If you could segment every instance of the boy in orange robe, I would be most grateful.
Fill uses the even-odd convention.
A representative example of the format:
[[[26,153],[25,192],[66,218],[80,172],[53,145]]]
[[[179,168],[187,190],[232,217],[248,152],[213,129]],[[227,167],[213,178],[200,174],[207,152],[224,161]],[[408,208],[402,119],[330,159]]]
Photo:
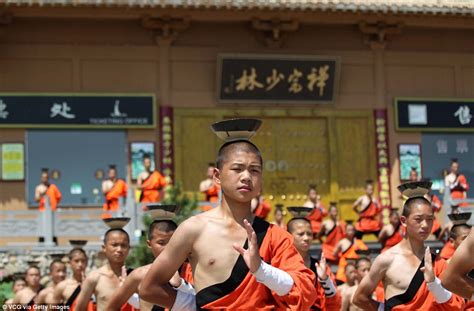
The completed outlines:
[[[112,217],[111,212],[118,212],[120,207],[119,200],[122,196],[125,199],[127,196],[127,185],[124,180],[117,178],[117,173],[115,165],[110,165],[108,174],[109,178],[103,181],[102,186],[102,190],[104,194],[105,198],[105,202],[103,206],[104,213],[103,214],[103,218],[108,218]]]
[[[366,193],[357,199],[353,205],[353,209],[359,215],[359,219],[355,225],[356,233],[356,237],[361,240],[365,234],[374,234],[377,238],[382,226],[380,217],[381,211],[380,206],[373,196],[373,185],[371,180],[367,180],[365,189]]]
[[[458,159],[452,159],[450,170],[450,172],[445,178],[445,187],[449,188],[451,192],[451,198],[454,200],[462,200],[467,198],[467,192],[469,189],[469,185],[465,176],[459,173],[459,164]],[[468,207],[468,203],[465,202],[461,203],[454,202],[454,205],[458,205],[460,207]]]
[[[330,202],[329,213],[329,218],[323,222],[321,230],[317,238],[326,237],[322,244],[322,251],[326,260],[333,264],[337,264],[337,258],[334,254],[334,251],[339,241],[345,237],[345,223],[338,220],[338,213],[337,209],[336,202]]]
[[[336,258],[339,258],[339,262],[338,269],[336,275],[336,279],[341,283],[346,283],[345,267],[347,264],[348,260],[354,260],[360,257],[357,253],[357,251],[362,250],[368,250],[367,245],[363,241],[356,238],[355,235],[355,230],[354,226],[350,222],[346,226],[346,235],[337,245],[333,253]]]
[[[215,166],[212,162],[208,164],[207,176],[205,180],[201,181],[199,188],[200,192],[204,193],[205,195],[205,201],[217,204],[219,202],[219,198],[220,186],[215,183],[212,178]],[[201,210],[205,212],[213,208],[213,206],[211,205],[206,205],[201,207]]]
[[[251,200],[259,194],[262,188],[263,159],[257,147],[246,139],[233,136],[228,128],[222,131],[236,140],[226,142],[219,150],[213,177],[214,181],[222,187],[222,204],[211,210],[189,218],[179,226],[166,248],[154,262],[142,283],[139,295],[144,299],[173,310],[211,309],[218,310],[308,310],[316,300],[315,279],[313,272],[305,266],[303,260],[295,248],[291,234],[255,216],[251,213]],[[168,284],[172,271],[176,271],[187,258],[191,264],[194,275],[194,285],[197,292],[196,296],[185,295],[172,289]],[[240,127],[239,121],[252,122],[256,120],[230,120],[215,124],[215,126],[237,123],[234,130],[238,133],[253,133],[255,129],[235,129]]]
[[[40,180],[40,184],[36,186],[35,191],[35,199],[39,204],[39,211],[45,211],[45,196],[47,196],[49,201],[50,206],[52,211],[56,210],[62,196],[59,190],[56,185],[49,182],[49,174],[48,169],[42,169]]]
[[[167,184],[165,177],[156,170],[152,171],[151,166],[152,162],[151,161],[150,155],[145,155],[143,158],[143,163],[145,171],[139,174],[137,180],[137,186],[141,191],[139,202],[142,203],[142,207],[145,208],[147,203],[158,203],[161,199],[161,194],[162,190]]]
[[[387,310],[462,310],[464,303],[462,298],[446,290],[441,284],[443,273],[447,265],[445,261],[430,253],[429,247],[424,247],[424,241],[430,236],[433,223],[434,215],[431,203],[424,197],[430,190],[431,184],[414,182],[403,185],[399,188],[408,199],[404,204],[401,222],[406,232],[404,239],[396,245],[377,257],[372,266],[369,273],[361,282],[353,298],[353,302],[359,307],[365,310],[375,310],[383,308]],[[381,280],[384,286],[385,303],[381,304],[370,297]]]
[[[321,227],[323,220],[328,214],[326,210],[320,201],[320,197],[317,193],[316,185],[310,185],[308,191],[308,200],[302,205],[305,207],[309,207],[313,209],[311,213],[306,218],[311,221],[312,230],[316,238],[320,231],[321,231]]]

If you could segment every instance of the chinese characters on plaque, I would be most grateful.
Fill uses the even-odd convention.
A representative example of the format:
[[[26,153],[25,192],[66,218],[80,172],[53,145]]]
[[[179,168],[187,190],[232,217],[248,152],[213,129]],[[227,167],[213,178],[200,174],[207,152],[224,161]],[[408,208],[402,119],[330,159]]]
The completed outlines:
[[[173,111],[172,107],[160,106],[160,111],[161,143],[161,167],[163,175],[167,177],[172,181],[174,180],[174,164],[173,159],[174,155],[173,152],[174,148],[173,143]]]
[[[474,100],[452,100],[397,98],[395,100],[396,126],[397,130],[406,131],[474,131],[474,123],[472,116],[474,109]],[[441,142],[438,147],[439,153],[447,153],[443,150],[447,148]]]
[[[376,147],[376,152],[377,172],[378,184],[380,203],[383,208],[391,208],[390,189],[390,183],[389,179],[390,173],[390,167],[388,143],[388,139],[387,114],[386,110],[382,109],[374,110],[375,125],[376,141],[375,139]]]
[[[301,56],[289,57],[270,55],[220,55],[218,67],[218,101],[223,103],[228,102],[288,102],[329,103],[333,101],[338,72],[338,64],[335,58],[329,58]]]
[[[153,128],[155,124],[155,104],[153,95],[115,95],[89,94],[85,95],[67,94],[29,94],[21,95],[0,93],[0,127],[20,127],[24,128],[33,127],[81,127],[108,128],[112,127],[119,128]]]

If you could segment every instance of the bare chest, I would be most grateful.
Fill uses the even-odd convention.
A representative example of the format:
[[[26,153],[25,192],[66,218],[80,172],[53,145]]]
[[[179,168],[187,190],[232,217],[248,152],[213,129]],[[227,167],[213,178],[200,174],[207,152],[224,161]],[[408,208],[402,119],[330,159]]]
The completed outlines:
[[[220,231],[211,229],[205,231],[196,242],[193,250],[193,254],[190,260],[193,267],[195,286],[197,290],[207,287],[214,284],[223,282],[229,277],[234,266],[240,254],[234,249],[233,245],[244,246],[247,236],[245,230],[224,230]]]
[[[95,289],[95,293],[97,301],[98,306],[105,306],[111,297],[119,287],[119,282],[118,278],[114,275],[101,275],[98,281]]]
[[[409,285],[418,269],[420,262],[416,257],[408,259],[404,257],[400,256],[396,256],[393,261],[391,265],[387,271],[385,276],[384,283],[386,289],[385,293],[386,299],[388,299],[396,295],[402,294],[407,290]]]

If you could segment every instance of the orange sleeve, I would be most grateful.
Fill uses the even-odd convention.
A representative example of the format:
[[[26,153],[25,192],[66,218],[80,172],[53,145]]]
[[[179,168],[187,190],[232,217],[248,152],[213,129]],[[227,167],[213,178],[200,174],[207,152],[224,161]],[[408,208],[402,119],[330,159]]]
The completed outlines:
[[[158,172],[159,178],[159,189],[163,188],[167,185],[166,178],[164,176],[159,173]]]
[[[119,197],[126,197],[127,195],[127,187],[126,183],[122,180],[120,178],[114,185],[110,191],[106,193],[106,200],[119,199]]]
[[[282,230],[275,229],[270,232],[278,237],[271,240],[279,241],[277,245],[272,245],[272,252],[271,265],[280,269],[290,274],[294,282],[293,288],[291,290],[286,296],[278,296],[275,292],[271,292],[277,304],[281,309],[292,310],[308,310],[312,306],[316,299],[317,293],[314,285],[315,283],[315,276],[313,272],[303,264],[304,262],[301,256],[297,251],[293,244],[293,239],[290,234]]]
[[[469,190],[469,184],[468,184],[465,176],[464,175],[460,175],[459,178],[459,183],[466,191]]]
[[[59,189],[55,186],[55,195],[57,203],[59,204],[60,200],[61,202],[62,196],[62,195]]]
[[[330,311],[335,310],[341,310],[342,304],[342,298],[340,292],[337,290],[335,295],[331,297],[326,297],[325,302],[325,304],[326,310]]]

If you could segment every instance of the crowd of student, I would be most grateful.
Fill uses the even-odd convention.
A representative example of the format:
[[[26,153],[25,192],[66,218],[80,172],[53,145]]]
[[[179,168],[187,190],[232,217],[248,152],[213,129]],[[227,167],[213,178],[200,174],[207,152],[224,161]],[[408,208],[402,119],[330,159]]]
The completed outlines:
[[[382,226],[380,217],[381,209],[374,198],[372,184],[367,182],[365,194],[354,202],[354,210],[360,215],[356,223],[339,220],[336,203],[331,203],[327,212],[321,204],[314,187],[309,187],[308,200],[303,207],[289,208],[294,217],[285,225],[281,208],[277,208],[275,222],[271,224],[264,220],[269,206],[261,197],[263,162],[259,149],[245,137],[233,137],[219,149],[216,164],[212,171],[212,182],[206,189],[216,186],[220,195],[220,204],[177,225],[168,218],[156,218],[149,227],[147,243],[156,259],[150,264],[131,271],[125,268],[124,263],[130,249],[128,233],[116,225],[104,233],[103,248],[107,261],[105,265],[85,275],[87,256],[81,248],[74,248],[69,255],[73,277],[65,279],[66,265],[55,260],[50,267],[51,284],[43,290],[39,285],[39,270],[33,266],[27,269],[25,278],[26,286],[15,294],[10,306],[48,305],[51,309],[62,307],[71,310],[256,310],[467,310],[473,309],[472,300],[474,281],[467,275],[474,267],[472,256],[474,237],[467,222],[471,214],[457,212],[450,215],[451,224],[438,233],[447,232],[453,249],[440,254],[445,257],[454,256],[453,262],[448,264],[445,259],[431,253],[424,243],[433,232],[436,215],[436,201],[429,196],[431,183],[415,181],[400,186],[399,189],[406,199],[400,211],[391,210],[389,224]],[[383,246],[382,252],[373,262],[362,237],[367,234],[375,234]],[[310,247],[314,239],[322,241],[322,254],[316,258],[310,255]],[[220,128],[229,135],[230,131],[243,132],[233,124],[227,129],[225,121]],[[338,265],[336,275],[332,272],[331,265]]]

